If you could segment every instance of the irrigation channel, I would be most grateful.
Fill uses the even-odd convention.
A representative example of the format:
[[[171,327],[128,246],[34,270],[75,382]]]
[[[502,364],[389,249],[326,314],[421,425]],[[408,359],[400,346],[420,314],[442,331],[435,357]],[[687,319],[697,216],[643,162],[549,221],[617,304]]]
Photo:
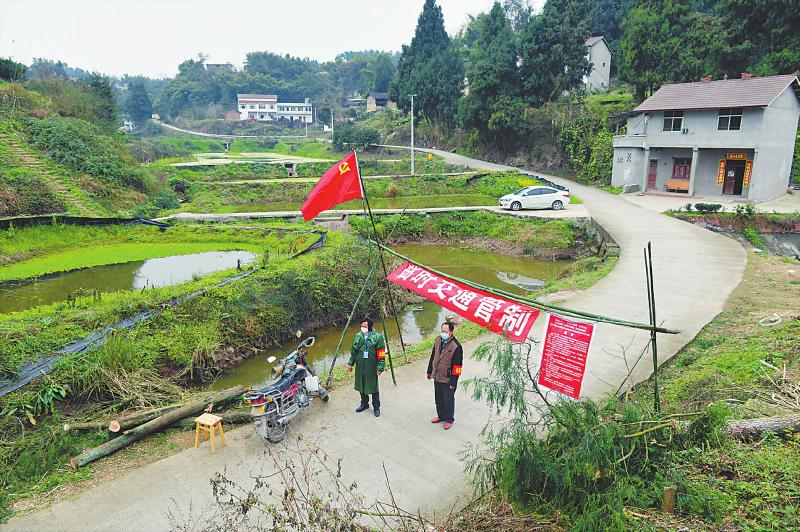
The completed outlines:
[[[391,246],[398,252],[446,273],[477,282],[492,287],[523,295],[543,287],[551,280],[556,279],[573,260],[548,261],[501,254],[461,245],[407,243]],[[237,385],[255,387],[272,379],[271,370],[295,346],[288,342],[281,346],[276,346],[246,360],[225,372],[209,386],[213,390],[220,390]],[[409,345],[415,344],[437,333],[441,324],[451,312],[431,302],[425,302],[420,304],[410,305],[401,311],[400,322],[404,341]],[[316,343],[309,351],[309,359],[318,375],[328,371],[342,332],[342,327],[331,327],[312,331],[303,331],[304,336],[316,336]],[[353,323],[347,332],[342,347],[342,352],[347,353],[353,337],[360,327],[359,323]],[[395,343],[398,339],[398,331],[394,320],[387,320],[389,340]],[[346,364],[346,354],[344,360],[340,355],[339,363]],[[267,359],[273,356],[277,359],[269,364]]]
[[[212,251],[183,255],[177,255],[119,264],[90,267],[17,282],[12,281],[0,284],[0,314],[25,310],[38,306],[66,300],[72,295],[92,293],[96,291],[102,293],[169,286],[189,281],[196,277],[211,273],[236,267],[244,267],[257,257],[255,253],[244,251]]]

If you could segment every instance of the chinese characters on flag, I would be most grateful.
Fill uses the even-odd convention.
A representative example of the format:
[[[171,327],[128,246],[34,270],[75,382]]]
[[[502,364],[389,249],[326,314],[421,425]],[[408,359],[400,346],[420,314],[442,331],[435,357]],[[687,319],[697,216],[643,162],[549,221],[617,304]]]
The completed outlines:
[[[479,325],[499,334],[505,332],[511,341],[522,342],[526,340],[531,327],[539,315],[539,310],[507,300],[498,298],[486,292],[463,285],[453,280],[439,276],[422,267],[408,262],[391,273],[386,279],[440,305]]]
[[[538,384],[578,400],[579,398],[586,367],[586,361],[594,330],[595,324],[590,322],[576,321],[550,314],[543,347],[539,375]]]

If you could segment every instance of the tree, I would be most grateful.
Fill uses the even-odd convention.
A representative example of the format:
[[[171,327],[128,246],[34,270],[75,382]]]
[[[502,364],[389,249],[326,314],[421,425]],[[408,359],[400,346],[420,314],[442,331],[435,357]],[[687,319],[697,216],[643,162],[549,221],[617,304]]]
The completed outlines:
[[[138,123],[142,123],[152,116],[152,103],[146,89],[144,82],[141,80],[133,80],[128,84],[127,111],[132,120]]]
[[[522,62],[521,68],[526,94],[535,104],[545,103],[561,96],[565,92],[579,87],[590,66],[586,58],[585,40],[588,35],[587,23],[585,17],[589,7],[586,0],[548,0],[541,14],[531,18],[523,31],[520,41]]]
[[[484,20],[481,33],[470,54],[471,64],[467,72],[469,92],[472,99],[477,99],[480,105],[470,105],[471,115],[461,117],[467,120],[465,125],[476,128],[485,133],[489,131],[489,122],[495,103],[502,97],[516,96],[519,89],[516,48],[511,27],[499,2],[495,2],[488,16]],[[504,107],[509,107],[507,101]],[[463,114],[466,107],[462,107]]]
[[[525,26],[533,15],[533,7],[530,2],[530,0],[503,0],[502,7],[514,31],[521,31]]]
[[[464,71],[462,62],[445,30],[443,16],[440,7],[436,5],[435,0],[426,0],[410,45],[404,45],[397,67],[397,78],[390,88],[390,95],[405,112],[410,109],[410,94],[417,94],[415,111],[420,115],[439,122],[448,123],[453,121],[463,86]]]
[[[24,79],[27,68],[25,65],[16,62],[8,58],[0,58],[0,79],[10,81],[18,82]]]
[[[638,98],[642,99],[663,83],[680,79],[680,58],[683,54],[684,22],[689,13],[689,7],[679,0],[650,0],[633,9],[623,23],[623,36],[620,43],[620,51],[621,59],[619,65],[620,77],[634,86]]]
[[[116,129],[118,120],[116,104],[114,94],[108,78],[94,72],[90,78],[88,84],[92,97],[95,121],[97,123],[106,129]]]
[[[389,86],[395,75],[396,67],[390,55],[383,53],[376,56],[373,62],[372,69],[372,80],[371,87],[374,92],[388,92]]]
[[[760,75],[768,75],[792,73],[800,70],[800,33],[797,28],[800,27],[800,5],[794,0],[719,0],[718,11],[730,33],[730,43],[736,50],[736,61],[730,65],[732,76],[748,70]]]

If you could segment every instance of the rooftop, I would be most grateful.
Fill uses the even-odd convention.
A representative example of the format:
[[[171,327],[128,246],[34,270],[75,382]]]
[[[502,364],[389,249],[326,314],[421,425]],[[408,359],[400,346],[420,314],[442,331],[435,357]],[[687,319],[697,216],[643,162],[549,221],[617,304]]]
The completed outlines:
[[[604,40],[604,36],[594,36],[587,39],[586,38],[585,45],[588,46],[592,46],[597,43]]]
[[[252,94],[237,94],[237,99],[260,99],[277,100],[277,95]]]
[[[706,80],[698,82],[664,85],[633,111],[638,113],[655,111],[714,109],[733,107],[766,107],[789,86],[793,85],[796,94],[800,99],[800,83],[794,74],[763,77],[744,77],[740,79],[714,80]]]

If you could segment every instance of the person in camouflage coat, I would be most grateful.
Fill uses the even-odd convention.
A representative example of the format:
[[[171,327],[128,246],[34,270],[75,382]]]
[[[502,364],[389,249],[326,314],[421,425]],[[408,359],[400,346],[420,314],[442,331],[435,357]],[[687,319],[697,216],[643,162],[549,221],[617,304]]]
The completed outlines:
[[[386,354],[385,340],[381,334],[373,330],[373,320],[368,317],[361,322],[361,331],[355,335],[350,351],[350,357],[347,367],[348,372],[355,370],[355,379],[354,388],[360,393],[361,399],[360,405],[356,408],[356,412],[361,412],[369,408],[369,396],[372,395],[372,403],[375,417],[380,417],[380,402],[378,378],[384,370]]]

